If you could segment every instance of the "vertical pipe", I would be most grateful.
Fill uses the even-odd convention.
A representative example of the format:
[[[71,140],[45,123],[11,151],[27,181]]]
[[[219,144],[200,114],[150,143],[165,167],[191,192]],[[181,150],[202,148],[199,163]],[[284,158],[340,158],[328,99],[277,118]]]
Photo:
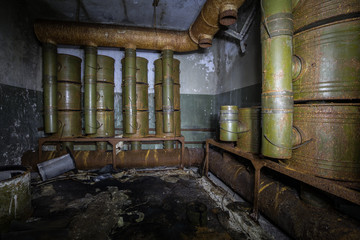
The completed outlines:
[[[85,48],[85,71],[84,82],[85,86],[84,97],[85,119],[85,134],[95,134],[97,129],[96,118],[96,104],[97,99],[96,94],[97,69],[97,47],[87,46]]]
[[[57,49],[56,45],[49,43],[43,43],[43,84],[44,98],[44,117],[45,133],[57,133]]]
[[[163,120],[163,124],[164,132],[167,133],[173,133],[174,131],[174,107],[173,105],[174,101],[173,80],[172,76],[173,64],[173,51],[171,50],[166,50],[168,49],[162,51],[162,71],[163,75],[162,94],[162,102],[163,106],[162,107],[164,116]]]
[[[125,111],[124,122],[125,123],[124,129],[127,134],[132,134],[136,133],[137,128],[136,115],[137,111],[136,106],[136,49],[126,48],[125,51],[125,69],[122,71],[125,71],[125,88],[124,86],[125,92],[123,93],[124,103],[124,113]]]
[[[292,4],[292,0],[269,0],[265,1],[261,0],[261,7],[263,14],[261,27],[263,80],[262,85],[262,105],[263,123],[262,146],[262,154],[269,157],[286,159],[291,157],[293,114],[292,68],[292,37],[293,33]]]
[[[164,149],[174,149],[174,141],[164,141],[163,146],[164,144]]]
[[[131,150],[141,150],[141,142],[136,142],[138,141],[134,142],[131,142]]]

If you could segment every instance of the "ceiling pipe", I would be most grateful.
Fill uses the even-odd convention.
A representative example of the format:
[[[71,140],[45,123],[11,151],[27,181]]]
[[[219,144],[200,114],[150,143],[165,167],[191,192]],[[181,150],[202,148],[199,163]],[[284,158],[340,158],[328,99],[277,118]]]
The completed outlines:
[[[219,29],[221,24],[227,26],[235,23],[237,19],[237,9],[243,4],[245,0],[229,0],[225,1],[217,0],[208,0],[204,5],[200,13],[194,23],[190,26],[189,33],[192,40],[196,43],[202,48],[207,48],[212,46],[212,40],[214,36]]]
[[[40,42],[56,44],[73,45],[87,46],[118,47],[132,48],[154,50],[161,50],[168,49],[177,52],[187,52],[197,50],[199,46],[204,48],[212,46],[212,40],[215,34],[219,29],[219,24],[229,25],[235,23],[237,18],[237,9],[242,5],[245,0],[228,0],[224,1],[218,0],[208,0],[205,4],[197,18],[188,31],[178,31],[136,27],[131,27],[115,25],[71,22],[53,21],[39,20],[35,22],[34,27],[35,33]]]

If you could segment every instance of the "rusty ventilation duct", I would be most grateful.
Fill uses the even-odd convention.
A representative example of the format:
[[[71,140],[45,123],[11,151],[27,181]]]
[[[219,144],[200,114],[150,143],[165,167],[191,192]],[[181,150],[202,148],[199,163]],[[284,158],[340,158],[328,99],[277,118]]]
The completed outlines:
[[[228,0],[224,1],[218,0],[208,0],[204,5],[199,15],[188,31],[176,31],[114,25],[70,22],[50,21],[37,21],[34,26],[36,36],[42,43],[89,46],[116,47],[135,48],[153,50],[162,50],[167,49],[179,52],[187,52],[196,50],[200,47],[204,48],[212,46],[212,40],[215,34],[219,29],[219,24],[226,25],[230,25],[236,22],[237,18],[237,9],[242,5],[245,0]]]

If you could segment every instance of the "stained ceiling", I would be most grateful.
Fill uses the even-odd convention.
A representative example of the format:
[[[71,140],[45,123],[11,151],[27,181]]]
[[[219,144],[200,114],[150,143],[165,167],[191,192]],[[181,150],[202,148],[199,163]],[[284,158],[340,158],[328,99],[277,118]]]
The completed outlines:
[[[116,24],[122,25],[133,26],[178,30],[187,30],[198,15],[202,7],[206,0],[27,0],[28,10],[32,19],[43,19],[67,21],[77,21],[84,22]],[[157,5],[155,8],[153,5]]]

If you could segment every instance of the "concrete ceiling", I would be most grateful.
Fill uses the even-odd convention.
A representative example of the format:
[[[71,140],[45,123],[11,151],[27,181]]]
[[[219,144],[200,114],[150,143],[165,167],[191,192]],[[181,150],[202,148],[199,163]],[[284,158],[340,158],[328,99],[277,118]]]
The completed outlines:
[[[155,11],[156,13],[156,27],[162,29],[183,30],[187,30],[198,15],[202,7],[206,0],[158,0],[158,5],[154,12],[153,0],[27,0],[29,14],[32,19],[43,19],[67,21],[74,21],[98,23],[107,23],[131,26],[147,27],[151,28],[155,26],[154,19]]]

